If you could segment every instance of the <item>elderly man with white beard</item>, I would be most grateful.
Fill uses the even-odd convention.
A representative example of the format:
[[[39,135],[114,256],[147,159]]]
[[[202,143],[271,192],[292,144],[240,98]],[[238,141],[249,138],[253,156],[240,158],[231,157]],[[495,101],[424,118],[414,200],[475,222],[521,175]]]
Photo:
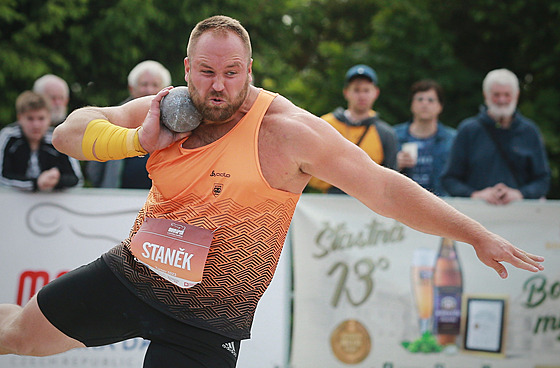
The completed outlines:
[[[517,109],[519,94],[519,82],[515,74],[506,69],[496,69],[488,73],[483,82],[483,92],[485,103],[478,115],[466,119],[460,123],[447,165],[442,176],[442,184],[451,196],[466,197],[483,200],[494,205],[504,205],[520,199],[536,199],[545,197],[548,191],[550,182],[550,170],[541,133],[535,123],[521,114]]]
[[[69,100],[69,87],[66,81],[60,77],[52,74],[46,74],[36,80],[33,86],[33,92],[40,94],[46,97],[50,104],[51,114],[51,125],[55,126],[61,123],[66,119]]]

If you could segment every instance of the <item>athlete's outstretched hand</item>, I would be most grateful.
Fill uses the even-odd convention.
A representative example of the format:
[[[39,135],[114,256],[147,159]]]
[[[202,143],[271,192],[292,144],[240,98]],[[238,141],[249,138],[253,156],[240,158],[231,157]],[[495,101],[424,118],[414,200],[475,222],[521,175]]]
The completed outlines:
[[[163,97],[166,96],[173,87],[169,86],[161,90],[152,100],[150,108],[142,125],[138,133],[141,146],[150,153],[154,152],[155,150],[162,149],[170,145],[174,142],[190,135],[192,132],[178,133],[172,132],[164,126],[160,124],[160,103]]]
[[[509,242],[503,238],[495,234],[491,234],[489,240],[473,246],[480,261],[492,268],[504,279],[508,276],[507,270],[501,262],[507,262],[518,268],[534,272],[542,271],[544,268],[541,263],[545,258],[528,253],[514,246]]]

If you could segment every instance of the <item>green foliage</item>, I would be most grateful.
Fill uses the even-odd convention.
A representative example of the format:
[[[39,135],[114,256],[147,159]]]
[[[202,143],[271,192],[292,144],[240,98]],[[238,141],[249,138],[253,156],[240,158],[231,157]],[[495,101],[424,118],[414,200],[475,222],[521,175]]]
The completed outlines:
[[[427,331],[422,334],[421,337],[411,342],[409,341],[403,341],[401,344],[405,349],[412,353],[425,353],[423,354],[432,353],[438,353],[443,351],[443,347],[438,343],[435,337],[431,332]]]
[[[2,101],[0,105],[0,118],[3,125],[12,122],[15,118],[14,105],[16,97],[25,89],[30,89],[34,80],[38,77],[55,69],[62,75],[71,70],[71,65],[66,62],[64,52],[60,47],[60,36],[63,32],[65,23],[79,18],[85,14],[84,0],[72,0],[64,1],[49,0],[45,1],[5,1],[0,7],[0,73],[0,97]]]
[[[253,72],[255,85],[277,91],[318,116],[345,104],[342,94],[345,71],[356,63],[370,64],[379,74],[381,94],[375,106],[385,120],[394,125],[409,118],[409,86],[420,78],[435,78],[445,89],[446,97],[442,121],[456,127],[461,120],[476,113],[482,101],[481,84],[484,75],[493,68],[506,67],[518,75],[522,85],[520,110],[538,124],[543,133],[553,172],[552,189],[548,198],[560,198],[560,125],[558,121],[560,101],[560,69],[558,65],[560,58],[560,4],[556,1],[541,0],[525,1],[474,0],[467,2],[436,0],[283,0],[271,1],[237,0],[223,1],[165,0],[2,0],[0,7],[0,126],[15,121],[14,103],[18,94],[31,87],[36,78],[46,73],[54,73],[68,81],[71,87],[71,109],[89,104],[102,105],[117,104],[128,96],[126,77],[131,68],[144,59],[158,60],[170,70],[174,85],[185,85],[183,60],[189,32],[198,21],[210,15],[223,14],[239,19],[251,34],[253,46]]]

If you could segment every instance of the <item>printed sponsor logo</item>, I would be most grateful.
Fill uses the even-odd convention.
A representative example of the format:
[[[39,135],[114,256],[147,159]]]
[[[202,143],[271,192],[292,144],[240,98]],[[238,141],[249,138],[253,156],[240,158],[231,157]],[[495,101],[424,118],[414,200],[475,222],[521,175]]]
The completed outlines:
[[[221,183],[215,183],[213,188],[212,192],[215,197],[219,196],[222,193],[223,189],[223,184]]]
[[[20,274],[19,281],[17,299],[17,304],[22,306],[28,302],[35,294],[38,290],[50,282],[51,278],[48,272],[43,270],[35,271],[29,270],[25,270]],[[57,274],[53,279],[57,278],[63,275],[69,271],[62,271]]]
[[[334,354],[339,361],[348,364],[358,364],[368,357],[372,349],[372,343],[370,335],[362,323],[356,320],[350,319],[352,320],[347,320],[338,325],[331,335],[331,347]]]
[[[168,235],[171,235],[181,237],[183,236],[186,229],[186,226],[182,224],[175,223],[171,223],[171,224],[167,231]]]
[[[213,169],[209,177],[220,177],[229,178],[231,175],[229,173],[223,172],[215,172]]]
[[[237,351],[236,353],[234,342],[228,342],[223,344],[222,343],[222,347],[230,352],[233,356],[237,358]]]

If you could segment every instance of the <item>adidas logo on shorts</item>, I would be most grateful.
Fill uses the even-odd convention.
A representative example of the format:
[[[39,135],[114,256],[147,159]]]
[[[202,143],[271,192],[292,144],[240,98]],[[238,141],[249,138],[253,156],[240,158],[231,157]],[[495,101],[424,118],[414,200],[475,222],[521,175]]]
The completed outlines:
[[[236,358],[237,358],[237,351],[236,353],[234,342],[228,342],[223,344],[222,343],[222,347],[227,350]]]

